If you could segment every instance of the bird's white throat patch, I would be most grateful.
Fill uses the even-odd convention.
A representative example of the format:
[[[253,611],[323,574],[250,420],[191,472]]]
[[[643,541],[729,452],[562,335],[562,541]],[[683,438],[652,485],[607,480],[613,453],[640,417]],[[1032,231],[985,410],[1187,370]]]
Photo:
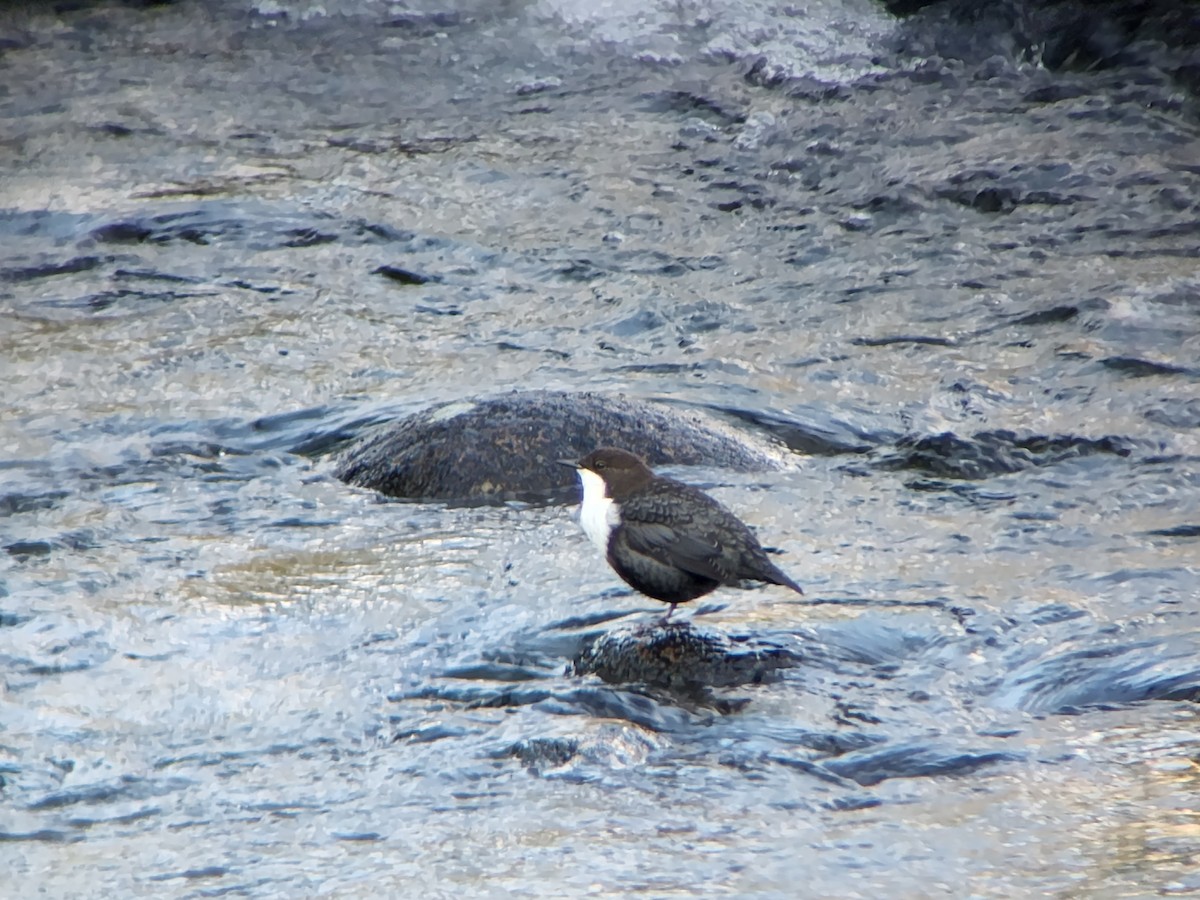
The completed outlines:
[[[619,521],[617,510],[612,500],[606,496],[606,484],[598,474],[586,469],[578,469],[578,473],[583,487],[583,497],[580,515],[581,526],[589,538],[603,553],[607,555],[609,534]]]

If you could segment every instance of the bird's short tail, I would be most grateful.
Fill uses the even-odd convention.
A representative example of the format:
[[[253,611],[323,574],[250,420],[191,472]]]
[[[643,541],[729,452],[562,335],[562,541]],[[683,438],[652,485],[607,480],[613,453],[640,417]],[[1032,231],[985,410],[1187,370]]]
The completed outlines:
[[[784,577],[780,584],[789,588],[801,595],[805,593],[802,587],[786,576]]]
[[[799,594],[804,596],[804,589],[776,567],[772,566],[771,578],[767,579],[772,583],[789,588]]]

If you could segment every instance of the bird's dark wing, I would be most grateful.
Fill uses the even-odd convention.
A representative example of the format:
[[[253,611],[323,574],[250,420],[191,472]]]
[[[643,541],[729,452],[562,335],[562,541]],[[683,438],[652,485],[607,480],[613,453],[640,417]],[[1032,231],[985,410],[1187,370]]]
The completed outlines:
[[[720,548],[702,539],[679,533],[671,527],[658,523],[644,523],[627,519],[622,528],[623,535],[630,548],[656,560],[695,575],[721,582],[730,581],[731,574],[722,564]]]
[[[728,550],[734,531],[746,529],[731,513],[710,497],[686,485],[666,479],[658,479],[654,485],[620,503],[623,536],[630,549],[699,577],[726,583],[737,581],[738,558]],[[678,503],[681,493],[689,502],[682,511]],[[703,512],[698,521],[694,516],[698,507]]]

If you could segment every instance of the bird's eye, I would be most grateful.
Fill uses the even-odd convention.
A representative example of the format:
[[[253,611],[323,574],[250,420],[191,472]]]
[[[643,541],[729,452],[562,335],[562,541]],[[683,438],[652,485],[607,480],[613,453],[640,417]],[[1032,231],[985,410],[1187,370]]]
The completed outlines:
[[[594,468],[598,470],[603,469],[607,467],[607,463],[602,460],[598,460],[595,464]]]

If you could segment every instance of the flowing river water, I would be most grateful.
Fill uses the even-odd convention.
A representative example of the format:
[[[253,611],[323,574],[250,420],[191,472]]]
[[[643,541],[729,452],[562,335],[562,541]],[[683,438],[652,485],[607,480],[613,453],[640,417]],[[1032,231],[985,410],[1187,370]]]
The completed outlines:
[[[15,897],[407,896],[1132,897],[1200,894],[1200,173],[1195,18],[1168,12],[1126,33],[1096,13],[1086,41],[1036,7],[947,5],[901,21],[867,0],[808,3],[318,3],[227,0],[202,4],[3,4],[0,22],[0,895]],[[605,391],[707,411],[786,445],[794,465],[769,474],[680,469],[752,523],[807,593],[720,590],[689,610],[703,626],[793,651],[801,662],[774,679],[690,698],[574,674],[570,663],[589,636],[662,610],[622,588],[563,506],[461,506],[388,500],[333,479],[333,452],[368,423],[475,396],[532,388]]]

